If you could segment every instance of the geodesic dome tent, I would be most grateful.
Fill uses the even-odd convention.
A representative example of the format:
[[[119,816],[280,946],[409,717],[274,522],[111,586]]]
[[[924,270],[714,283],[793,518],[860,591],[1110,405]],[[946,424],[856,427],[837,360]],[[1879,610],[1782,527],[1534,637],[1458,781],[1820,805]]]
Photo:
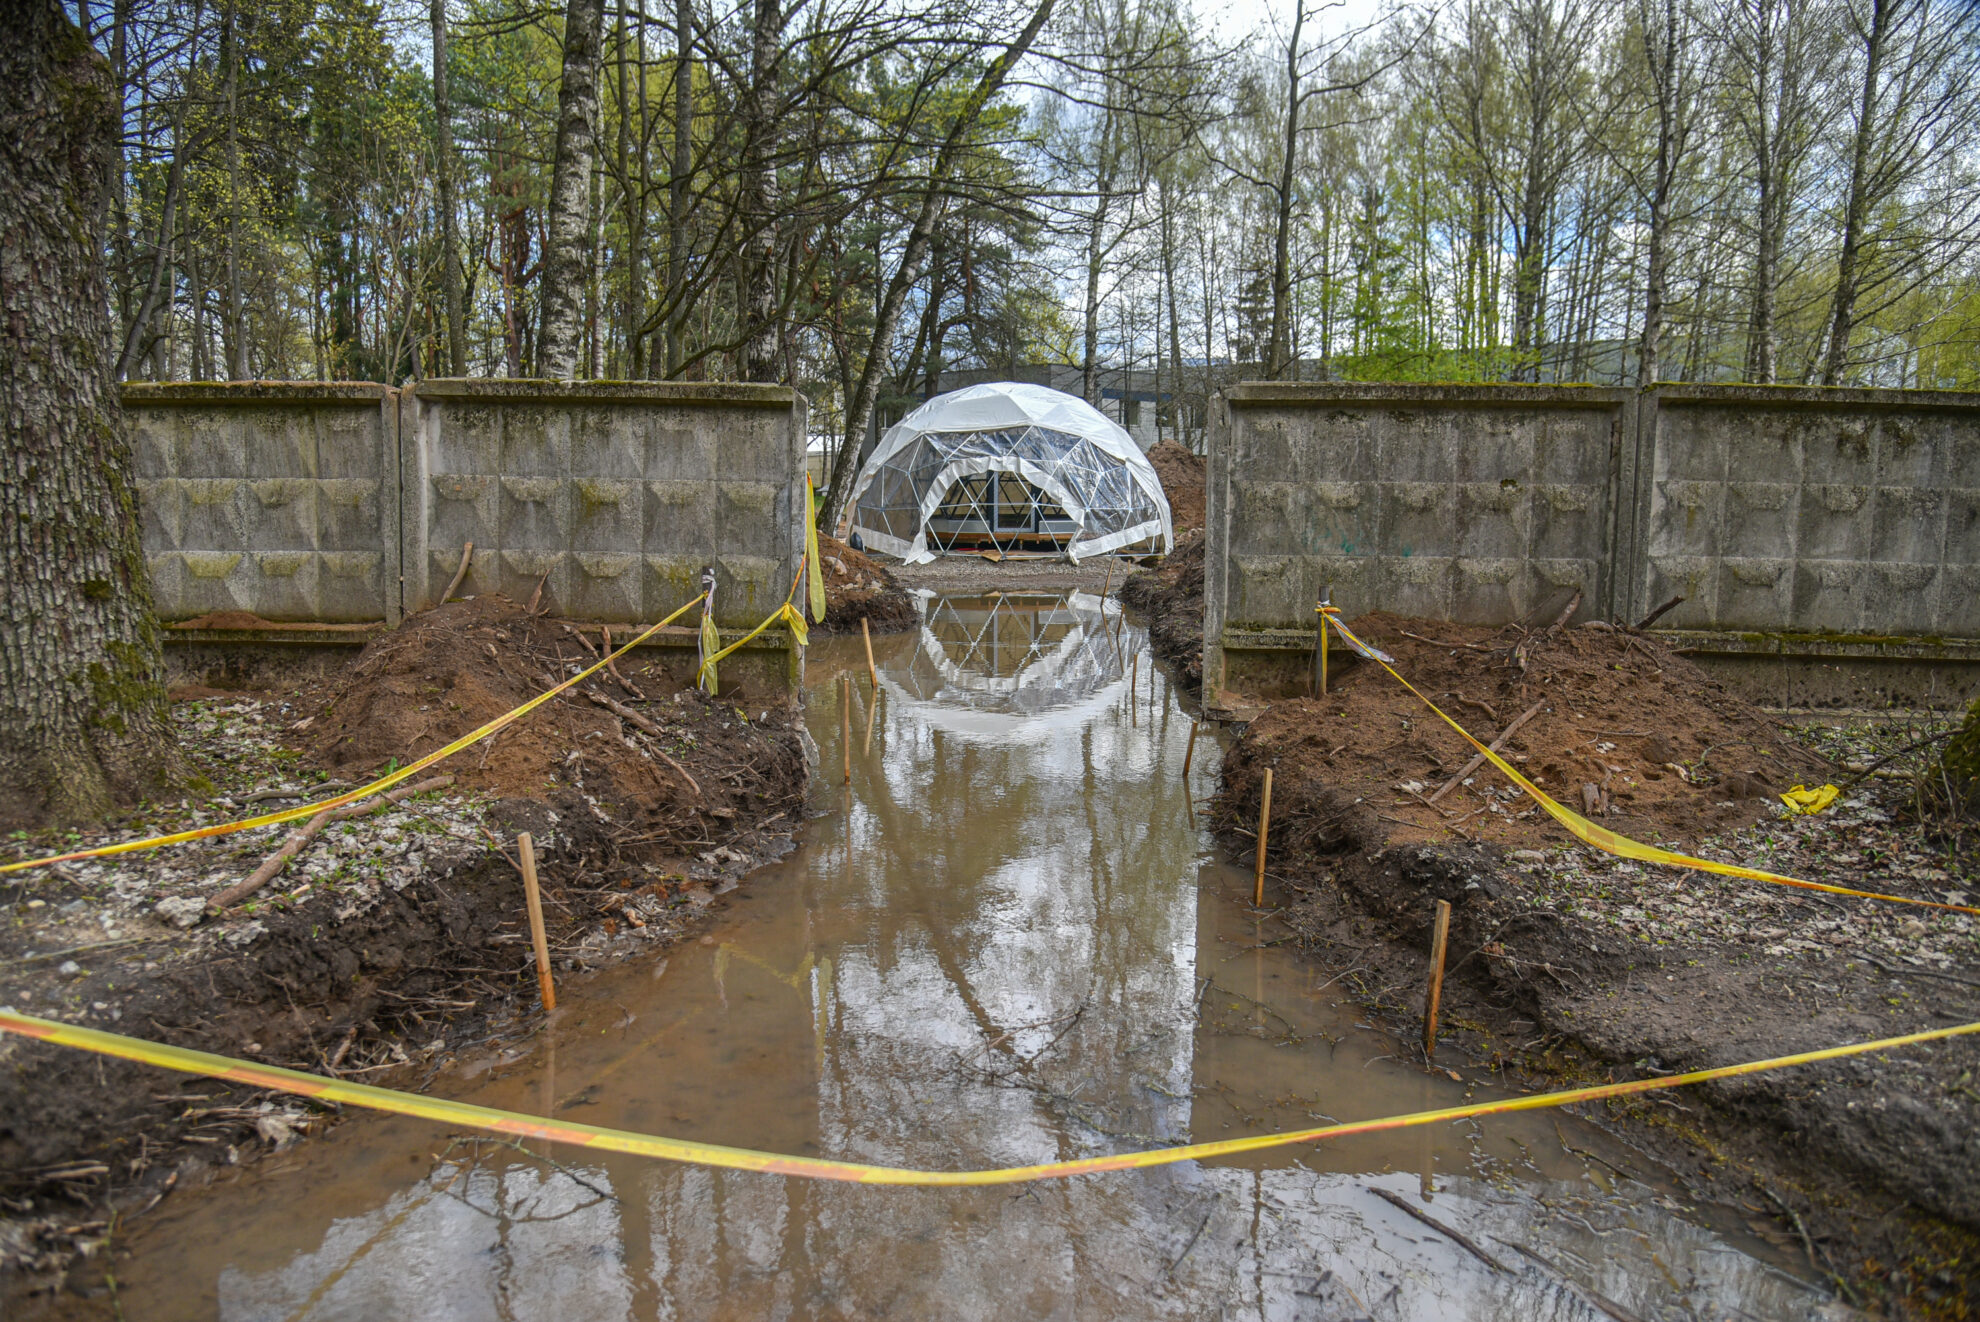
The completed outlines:
[[[858,474],[853,493],[851,522],[869,547],[920,564],[964,544],[1052,546],[1074,559],[1146,544],[1150,551],[1168,551],[1173,541],[1171,515],[1159,479],[1143,452],[1128,433],[1083,400],[1046,387],[1001,381],[968,387],[929,400],[887,431]]]

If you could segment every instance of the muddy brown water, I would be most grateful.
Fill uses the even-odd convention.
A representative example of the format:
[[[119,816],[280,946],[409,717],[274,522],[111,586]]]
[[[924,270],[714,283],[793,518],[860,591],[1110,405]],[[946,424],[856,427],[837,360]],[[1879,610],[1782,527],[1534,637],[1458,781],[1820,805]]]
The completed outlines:
[[[928,598],[924,629],[875,641],[882,673],[872,696],[858,639],[814,645],[807,668],[819,783],[798,851],[733,890],[698,942],[564,983],[556,1022],[530,1042],[441,1073],[432,1091],[484,1104],[729,1145],[931,1169],[1015,1165],[1446,1106],[1504,1091],[1459,1059],[1455,1082],[1348,1002],[1333,970],[1297,953],[1194,821],[1182,769],[1190,722],[1134,625],[1092,594]],[[1829,1315],[1826,1296],[1722,1210],[1687,1206],[1677,1186],[1599,1129],[1546,1111],[1031,1186],[949,1189],[866,1188],[590,1154],[570,1148],[459,1143],[429,1124],[358,1114],[322,1138],[171,1201],[137,1226],[116,1269],[126,1317],[223,1319],[1014,1318],[1797,1318]],[[840,672],[855,673],[851,787],[841,787]],[[1217,745],[1200,740],[1190,783],[1199,797],[1214,788]],[[1466,1237],[1476,1252],[1398,1208],[1393,1198]]]

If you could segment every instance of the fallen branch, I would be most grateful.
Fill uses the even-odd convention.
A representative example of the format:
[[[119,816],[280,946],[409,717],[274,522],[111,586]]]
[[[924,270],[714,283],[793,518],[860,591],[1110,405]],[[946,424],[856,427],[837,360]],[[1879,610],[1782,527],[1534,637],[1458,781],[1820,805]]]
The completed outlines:
[[[1500,733],[1488,746],[1491,752],[1499,752],[1506,741],[1534,716],[1542,710],[1546,704],[1543,700],[1531,706]],[[1486,759],[1484,754],[1477,754],[1454,776],[1425,801],[1433,805],[1448,792],[1483,765]]]
[[[444,605],[461,585],[468,570],[474,545],[471,540],[465,543],[458,567],[436,605]]]
[[[236,801],[243,804],[256,802],[276,800],[306,799],[315,792],[323,790],[337,790],[347,786],[347,782],[335,780],[327,780],[313,786],[290,789],[279,788],[259,791],[239,796]]]
[[[646,701],[646,695],[622,675],[617,668],[615,660],[608,659],[607,666],[608,672],[630,696],[639,701]],[[603,624],[601,628],[604,653],[609,659],[614,651],[611,632],[608,624]]]
[[[1891,761],[1929,745],[1947,740],[1959,732],[1956,727],[1926,737],[1876,759],[1868,764],[1860,767],[1850,767],[1857,773],[1848,781],[1839,788],[1848,789],[1874,773]],[[1899,778],[1908,780],[1912,777],[1902,774]]]
[[[374,812],[422,792],[444,788],[454,783],[452,775],[442,775],[395,789],[382,796],[344,807],[319,813],[288,838],[283,845],[246,879],[212,897],[207,903],[207,911],[216,913],[236,903],[257,891],[281,872],[289,860],[302,850],[325,826]]]
[[[1489,653],[1499,649],[1490,648],[1468,643],[1454,642],[1447,642],[1430,638],[1404,630],[1399,630],[1402,636],[1434,645],[1439,647],[1470,650]]]
[[[1657,607],[1635,625],[1634,629],[1640,631],[1648,628],[1665,614],[1684,602],[1686,598],[1681,595],[1677,595]]]
[[[592,702],[611,711],[630,724],[657,739],[665,738],[662,729],[633,709],[605,695],[586,687],[582,693]],[[662,750],[655,748],[650,750],[680,776],[699,798],[706,798],[697,782],[678,762]]]
[[[1368,1191],[1449,1239],[1495,1270],[1507,1274],[1515,1274],[1506,1264],[1485,1250],[1467,1236],[1408,1203],[1404,1198],[1381,1188],[1369,1186]]]

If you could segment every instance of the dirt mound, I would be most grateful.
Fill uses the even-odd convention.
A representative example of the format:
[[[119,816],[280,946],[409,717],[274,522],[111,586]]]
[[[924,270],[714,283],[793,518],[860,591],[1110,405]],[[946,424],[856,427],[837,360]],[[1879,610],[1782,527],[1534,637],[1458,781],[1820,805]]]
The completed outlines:
[[[863,618],[872,633],[896,632],[913,627],[920,617],[915,603],[889,571],[878,562],[833,537],[820,534],[819,541],[827,600],[827,617],[813,627],[825,635],[857,632]]]
[[[1783,738],[1772,723],[1689,662],[1648,637],[1595,624],[1552,635],[1415,620],[1377,612],[1354,622],[1357,633],[1394,656],[1400,673],[1485,743],[1533,709],[1500,752],[1553,797],[1606,826],[1644,841],[1694,837],[1701,831],[1744,825],[1770,814],[1776,793],[1800,782],[1820,783],[1831,771],[1817,756]],[[1382,826],[1372,837],[1405,843],[1455,837],[1513,849],[1561,841],[1561,828],[1487,766],[1429,802],[1471,760],[1475,750],[1377,666],[1347,659],[1338,647],[1328,697],[1277,702],[1251,724],[1224,764],[1226,791],[1237,803],[1256,801],[1255,783],[1266,765],[1275,768],[1274,832],[1307,814],[1337,815],[1341,799],[1363,806]]]
[[[600,674],[445,764],[460,784],[506,797],[541,799],[561,787],[578,787],[617,810],[622,825],[638,835],[699,839],[698,818],[753,819],[774,804],[795,804],[803,789],[803,759],[787,707],[740,711],[748,696],[731,692],[714,701],[694,692],[677,693],[658,660],[629,660],[618,667],[625,684]],[[530,614],[500,595],[486,594],[424,613],[367,646],[346,672],[326,682],[307,705],[312,714],[298,727],[318,765],[349,780],[422,756],[513,708],[598,657],[599,629]]]
[[[1205,556],[1204,533],[1200,528],[1180,537],[1173,551],[1158,568],[1134,573],[1123,584],[1118,595],[1125,604],[1148,615],[1151,641],[1158,657],[1171,664],[1188,690],[1201,693]]]
[[[1171,439],[1157,443],[1146,454],[1155,468],[1170,505],[1174,532],[1179,538],[1187,531],[1204,528],[1205,518],[1206,460]]]

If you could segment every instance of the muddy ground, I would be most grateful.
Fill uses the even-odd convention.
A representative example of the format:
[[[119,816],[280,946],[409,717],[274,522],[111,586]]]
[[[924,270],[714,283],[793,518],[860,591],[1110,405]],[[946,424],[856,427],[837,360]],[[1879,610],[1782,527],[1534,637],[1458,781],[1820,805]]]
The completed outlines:
[[[1171,508],[1172,528],[1179,540],[1186,532],[1201,530],[1205,523],[1206,460],[1173,440],[1165,440],[1150,448],[1146,455],[1155,468]]]
[[[423,1088],[458,1052],[532,1029],[540,1018],[513,841],[525,829],[538,841],[553,965],[562,976],[677,940],[747,869],[787,851],[801,815],[808,768],[799,710],[791,700],[676,692],[655,661],[600,675],[435,769],[452,779],[376,814],[329,826],[260,891],[218,914],[207,902],[257,868],[295,828],[292,824],[9,877],[0,889],[0,1005],[210,1051],[398,1087]],[[283,694],[181,690],[173,710],[203,791],[178,803],[148,805],[107,831],[12,836],[3,855],[14,859],[250,815],[361,783],[465,733],[590,663],[602,641],[599,629],[529,614],[504,598],[488,596],[444,606],[371,643],[339,676]],[[285,1147],[330,1118],[306,1103],[7,1037],[0,1049],[0,1301],[59,1287],[87,1293],[104,1287],[87,1260],[114,1225],[215,1168]]]
[[[920,619],[917,604],[887,566],[838,540],[821,534],[819,544],[827,596],[826,619],[813,625],[814,632],[829,635],[858,633],[863,620],[871,633],[899,632],[914,627]]]
[[[1275,770],[1268,868],[1287,933],[1404,1033],[1420,1034],[1435,900],[1453,905],[1440,1050],[1459,1051],[1532,1087],[1665,1074],[1980,1020],[1980,928],[1973,917],[1627,862],[1578,843],[1497,772],[1466,769],[1474,750],[1384,672],[1338,652],[1328,699],[1275,702],[1242,731],[1226,758],[1214,818],[1234,853],[1252,854],[1265,767]],[[1553,796],[1631,838],[1823,883],[1964,905],[1980,899],[1980,831],[1921,811],[1914,785],[1957,715],[1789,724],[1751,707],[1650,636],[1600,626],[1494,630],[1376,615],[1358,622],[1420,690],[1483,739],[1534,709],[1502,751]],[[1754,1229],[1802,1255],[1852,1303],[1892,1317],[1969,1317],[1980,1310],[1980,1043],[1968,1039],[1689,1089],[1605,1108],[1604,1118],[1712,1200],[1744,1211]],[[1121,597],[1149,617],[1153,646],[1184,683],[1201,692],[1201,546],[1185,543],[1163,566],[1128,579]],[[1797,783],[1845,785],[1838,804],[1814,818],[1788,815],[1776,795]]]
[[[1466,769],[1472,749],[1380,668],[1361,662],[1336,671],[1327,698],[1275,702],[1245,729],[1226,756],[1215,820],[1238,851],[1253,849],[1264,769],[1275,772],[1268,857],[1289,934],[1406,1029],[1420,1023],[1435,900],[1453,906],[1441,1045],[1538,1086],[1670,1074],[1980,1019],[1980,928],[1970,916],[1631,863],[1578,844],[1499,773]],[[1355,622],[1425,694],[1482,737],[1531,712],[1501,751],[1555,797],[1634,839],[1825,883],[1964,905],[1980,895],[1974,836],[1910,816],[1904,755],[1859,779],[1845,769],[1933,734],[1933,725],[1783,728],[1652,639],[1599,625],[1531,634],[1371,615]],[[1710,1085],[1608,1108],[1608,1115],[1707,1198],[1746,1210],[1756,1227],[1801,1252],[1854,1303],[1896,1316],[1963,1317],[1980,1299],[1980,1043],[1966,1039]],[[1775,796],[1792,784],[1850,783],[1838,804],[1817,817],[1792,817]]]
[[[1156,656],[1169,665],[1181,685],[1192,695],[1200,695],[1202,678],[1202,646],[1205,557],[1204,534],[1200,528],[1185,535],[1180,533],[1175,547],[1160,565],[1131,574],[1119,588],[1119,600],[1144,615]]]

